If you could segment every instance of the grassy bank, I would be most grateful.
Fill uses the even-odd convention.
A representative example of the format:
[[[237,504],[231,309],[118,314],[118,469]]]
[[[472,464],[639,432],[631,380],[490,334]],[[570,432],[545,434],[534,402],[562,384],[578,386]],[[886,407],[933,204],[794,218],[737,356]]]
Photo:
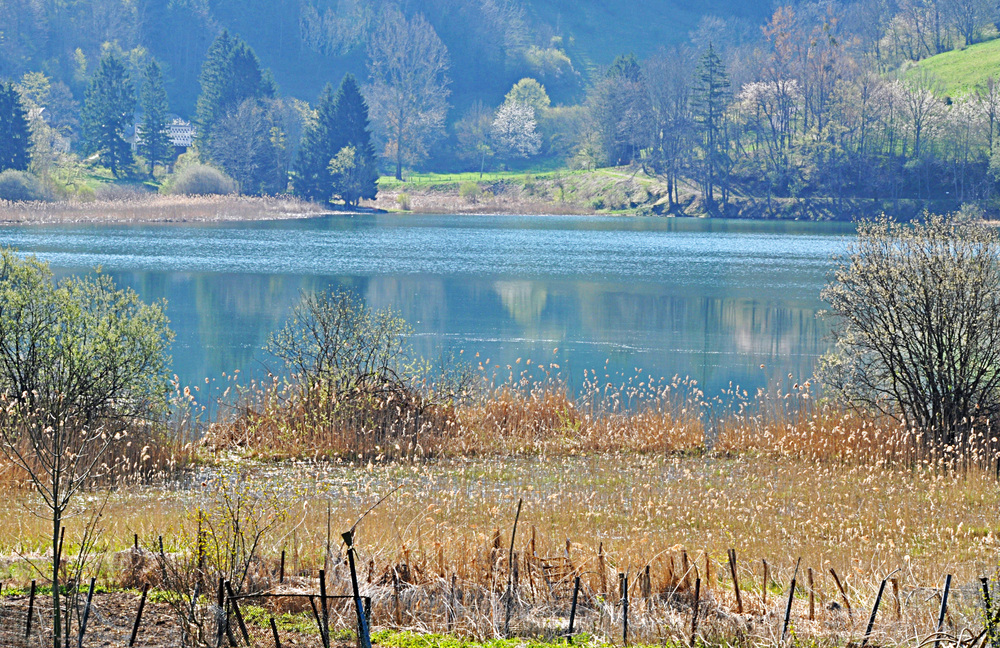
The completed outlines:
[[[718,216],[744,219],[831,220],[848,221],[874,218],[885,213],[902,220],[910,220],[928,210],[934,213],[944,213],[959,209],[960,205],[957,201],[900,199],[887,200],[815,197],[789,198],[731,195],[729,203],[708,209],[703,202],[697,187],[687,184],[681,186],[679,203],[671,207],[667,198],[667,185],[663,178],[647,175],[640,167],[601,168],[593,171],[563,169],[538,172],[505,172],[441,174],[410,174],[402,182],[388,176],[380,179],[378,199],[365,203],[370,207],[383,210],[421,213],[550,214],[666,215],[696,217]]]

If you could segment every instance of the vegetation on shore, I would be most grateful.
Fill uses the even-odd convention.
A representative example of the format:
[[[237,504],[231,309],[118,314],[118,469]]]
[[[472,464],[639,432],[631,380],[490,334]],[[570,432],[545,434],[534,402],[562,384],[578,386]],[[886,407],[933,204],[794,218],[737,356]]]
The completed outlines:
[[[59,414],[70,398],[41,402],[11,374],[3,380],[3,486],[18,505],[0,512],[1,577],[23,588],[34,578],[63,583],[64,630],[76,627],[86,575],[108,588],[154,586],[188,645],[210,645],[219,618],[193,596],[228,581],[254,619],[310,610],[293,594],[315,594],[321,569],[330,592],[344,595],[351,581],[335,529],[356,532],[359,579],[377,627],[452,633],[481,640],[513,636],[552,638],[564,629],[576,576],[582,585],[576,628],[601,643],[623,635],[621,600],[632,600],[628,640],[640,643],[770,645],[783,642],[785,612],[796,640],[837,646],[865,631],[863,610],[891,577],[893,595],[868,638],[872,643],[917,644],[933,630],[937,602],[924,594],[949,573],[972,593],[993,574],[1000,531],[995,522],[997,442],[990,421],[1000,406],[1000,392],[992,385],[957,404],[938,399],[960,376],[926,374],[927,390],[887,397],[925,350],[937,358],[936,346],[917,346],[905,325],[870,339],[844,313],[865,307],[944,339],[970,318],[979,324],[943,350],[981,356],[1000,289],[992,278],[1000,238],[975,220],[931,218],[907,229],[883,222],[863,228],[835,280],[840,359],[850,365],[855,391],[818,395],[810,381],[776,384],[751,396],[738,388],[708,396],[692,380],[662,380],[640,373],[618,385],[594,373],[574,395],[560,382],[559,367],[544,358],[527,358],[501,368],[484,359],[452,359],[436,369],[411,353],[407,323],[344,292],[307,294],[268,346],[288,367],[288,379],[229,388],[214,420],[201,422],[195,392],[175,386],[168,418],[149,416],[166,393],[159,388],[87,403],[99,409]],[[64,319],[107,315],[69,280],[52,293],[85,300],[64,315],[31,301],[45,268],[6,253],[0,337],[14,358],[23,345],[65,357],[43,365],[76,367],[142,352],[156,356],[136,379],[158,385],[163,344],[147,343],[137,317],[112,321],[124,331],[106,343],[86,335],[51,335]],[[890,273],[914,259],[921,264],[909,279],[938,316],[865,299]],[[982,626],[976,595],[954,592],[942,641],[959,645]],[[30,516],[67,466],[73,470],[56,522]],[[885,365],[866,354],[883,342],[903,350]],[[40,368],[27,377],[52,383]],[[39,313],[20,317],[9,304]],[[926,405],[929,419],[913,415]]]

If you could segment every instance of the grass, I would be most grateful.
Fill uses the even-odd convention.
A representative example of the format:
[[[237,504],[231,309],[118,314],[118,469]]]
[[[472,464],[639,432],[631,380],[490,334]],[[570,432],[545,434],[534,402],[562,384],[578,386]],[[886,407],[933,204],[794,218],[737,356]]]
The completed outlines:
[[[649,176],[636,169],[620,168],[606,168],[593,170],[549,169],[515,172],[490,172],[482,175],[477,172],[446,174],[408,174],[403,182],[384,176],[379,182],[379,197],[368,205],[392,211],[398,208],[397,196],[406,193],[408,206],[404,211],[431,213],[564,213],[587,214],[597,212],[612,214],[628,214],[662,212],[666,187],[662,179]],[[462,188],[466,194],[474,183],[482,192],[474,201],[462,196]]]
[[[948,95],[954,97],[971,94],[990,77],[1000,77],[1000,38],[942,53],[922,60],[916,65],[932,74],[943,82]]]

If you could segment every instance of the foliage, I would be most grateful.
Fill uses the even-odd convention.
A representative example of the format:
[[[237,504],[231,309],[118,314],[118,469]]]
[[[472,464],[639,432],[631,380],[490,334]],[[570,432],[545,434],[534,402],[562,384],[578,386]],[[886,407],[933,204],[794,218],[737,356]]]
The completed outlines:
[[[445,75],[449,67],[447,51],[431,25],[419,14],[408,20],[397,8],[389,8],[384,11],[368,49],[370,84],[366,87],[365,94],[375,125],[377,138],[382,145],[384,157],[395,165],[395,178],[401,181],[403,164],[419,161],[426,157],[429,147],[442,133],[448,107],[447,103],[449,78]]]
[[[377,172],[374,167],[374,160],[360,155],[356,146],[344,146],[330,162],[329,169],[333,178],[335,192],[348,206],[357,206],[361,198],[374,199],[376,191]]]
[[[835,270],[834,281],[822,293],[836,319],[836,350],[825,358],[822,369],[825,381],[852,404],[881,412],[923,432],[928,445],[963,446],[977,426],[986,425],[1000,413],[1000,267],[1000,239],[994,229],[980,222],[950,217],[928,216],[923,223],[912,225],[893,224],[887,219],[859,225],[858,237]]]
[[[123,62],[114,52],[108,52],[102,59],[99,67],[88,85],[82,116],[84,134],[89,151],[97,153],[102,164],[109,168],[116,178],[128,172],[133,162],[131,146],[125,138],[131,126],[135,102],[134,91]]]
[[[23,171],[7,170],[0,173],[0,199],[13,202],[45,200],[49,198],[49,193],[36,176]]]
[[[61,646],[60,561],[62,522],[72,501],[93,479],[113,469],[104,452],[135,423],[148,420],[164,407],[168,390],[166,349],[171,338],[162,304],[146,305],[131,290],[118,290],[107,275],[84,278],[69,278],[54,284],[48,266],[33,258],[22,259],[9,249],[0,253],[0,398],[0,449],[8,460],[27,473],[51,520],[54,647]]]
[[[464,181],[459,187],[459,196],[470,203],[476,203],[482,194],[482,190],[480,186],[477,182],[469,181]]]
[[[711,43],[700,60],[692,88],[692,103],[694,119],[701,137],[704,159],[703,183],[704,193],[710,204],[714,201],[714,191],[721,169],[725,163],[725,152],[722,140],[727,98],[730,90],[730,81],[725,67]],[[724,194],[723,201],[727,200]]]
[[[551,101],[543,85],[533,78],[527,77],[519,80],[505,96],[505,102],[510,103],[517,103],[529,106],[537,112],[549,108]]]
[[[281,152],[285,145],[282,125],[277,109],[278,101],[249,98],[227,112],[215,125],[207,149],[209,158],[237,182],[240,192],[255,195],[283,193],[287,188],[287,171],[282,162]]]
[[[286,364],[297,380],[310,390],[317,387],[334,397],[347,397],[351,395],[402,387],[408,355],[406,340],[410,333],[408,325],[392,311],[370,309],[355,294],[345,291],[305,294],[294,310],[288,323],[270,338],[267,349]]]
[[[199,164],[191,164],[186,166],[172,177],[167,185],[168,193],[182,195],[220,195],[237,193],[237,186],[234,180],[221,171],[211,166]]]
[[[30,160],[30,134],[27,116],[19,94],[12,84],[6,83],[0,83],[0,171],[11,169],[21,171],[27,170]]]
[[[168,104],[161,71],[155,60],[151,60],[145,70],[145,76],[140,95],[140,101],[143,117],[140,128],[141,138],[137,147],[149,167],[149,173],[152,178],[155,165],[168,159],[172,152],[172,143],[167,132]],[[136,133],[138,139],[140,133]]]

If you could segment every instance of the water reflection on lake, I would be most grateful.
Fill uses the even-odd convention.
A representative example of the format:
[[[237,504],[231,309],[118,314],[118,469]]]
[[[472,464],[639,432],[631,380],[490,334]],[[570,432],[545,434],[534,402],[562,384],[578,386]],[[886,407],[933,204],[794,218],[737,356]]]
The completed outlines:
[[[614,374],[686,375],[697,379],[712,394],[734,382],[751,390],[785,374],[810,375],[817,357],[826,350],[828,324],[814,315],[822,306],[818,293],[827,280],[831,254],[842,251],[854,230],[845,225],[603,217],[423,216],[378,215],[245,224],[123,226],[41,226],[0,228],[0,242],[49,260],[58,273],[80,272],[99,264],[121,284],[133,287],[147,300],[165,298],[176,339],[172,350],[174,371],[189,385],[237,369],[254,376],[279,367],[260,350],[270,333],[281,325],[301,292],[335,286],[353,289],[374,307],[394,307],[413,325],[416,351],[433,360],[452,350],[499,366],[502,373],[519,358],[556,366],[571,385],[578,385],[585,369]]]

